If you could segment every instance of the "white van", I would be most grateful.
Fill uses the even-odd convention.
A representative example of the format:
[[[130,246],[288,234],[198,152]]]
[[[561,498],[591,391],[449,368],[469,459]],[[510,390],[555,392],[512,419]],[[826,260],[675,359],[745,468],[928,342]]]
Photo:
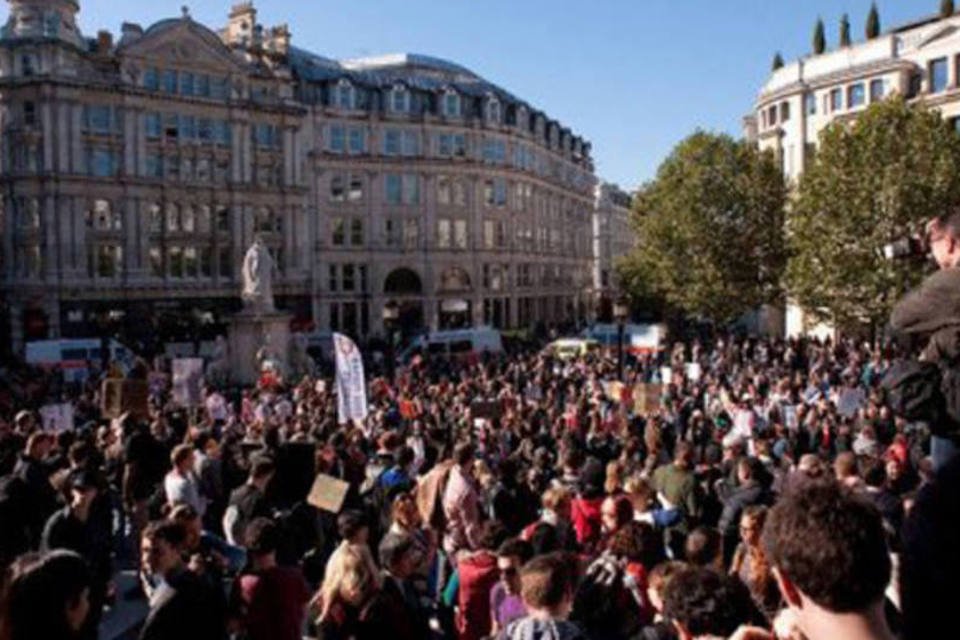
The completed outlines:
[[[499,353],[503,351],[501,335],[498,330],[487,327],[439,331],[415,337],[410,344],[398,354],[398,361],[403,362],[408,362],[415,352],[420,351],[426,354],[453,357],[476,356],[482,353]]]
[[[638,355],[656,353],[666,348],[666,324],[624,324],[624,351]],[[616,349],[618,345],[618,324],[597,324],[583,331],[583,337],[595,340],[608,349]]]
[[[25,357],[27,363],[41,367],[61,369],[65,382],[76,382],[85,380],[90,375],[89,364],[100,367],[102,352],[102,342],[100,338],[80,338],[76,339],[52,339],[27,342]],[[110,360],[118,363],[125,372],[133,365],[134,355],[126,346],[111,338],[108,344]]]

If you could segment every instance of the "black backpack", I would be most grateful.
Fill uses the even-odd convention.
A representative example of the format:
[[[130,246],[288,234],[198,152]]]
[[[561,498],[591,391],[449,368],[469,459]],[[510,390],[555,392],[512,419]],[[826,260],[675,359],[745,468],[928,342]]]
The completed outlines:
[[[893,413],[911,421],[924,421],[934,435],[947,438],[956,438],[960,432],[960,368],[953,366],[940,366],[932,362],[909,360],[901,360],[894,363],[883,378],[882,385],[886,392],[888,401]]]

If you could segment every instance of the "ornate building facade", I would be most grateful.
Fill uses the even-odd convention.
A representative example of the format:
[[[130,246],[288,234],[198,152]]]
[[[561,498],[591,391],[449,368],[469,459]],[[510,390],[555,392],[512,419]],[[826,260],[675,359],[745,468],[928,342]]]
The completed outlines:
[[[90,335],[115,330],[140,343],[216,331],[222,319],[239,307],[239,266],[243,253],[257,235],[264,239],[279,266],[274,285],[279,306],[293,313],[297,329],[332,329],[360,337],[381,333],[381,308],[389,301],[400,303],[404,330],[484,323],[507,329],[587,315],[592,276],[591,222],[595,182],[589,144],[542,112],[457,64],[424,56],[403,55],[336,61],[293,47],[287,26],[263,28],[251,2],[233,6],[226,26],[215,32],[184,15],[143,28],[126,22],[117,41],[107,31],[86,39],[76,25],[76,0],[10,0],[10,19],[0,35],[0,129],[2,133],[2,293],[5,330],[14,344],[45,337]]]
[[[960,14],[948,17],[930,17],[892,29],[876,38],[794,61],[775,71],[761,89],[752,113],[744,119],[745,134],[763,150],[772,150],[779,162],[785,177],[794,184],[815,156],[820,134],[832,121],[853,119],[871,104],[896,93],[912,101],[921,101],[938,111],[960,131]],[[785,327],[787,335],[810,333],[826,335],[833,331],[831,327],[810,323],[798,306],[787,305]]]

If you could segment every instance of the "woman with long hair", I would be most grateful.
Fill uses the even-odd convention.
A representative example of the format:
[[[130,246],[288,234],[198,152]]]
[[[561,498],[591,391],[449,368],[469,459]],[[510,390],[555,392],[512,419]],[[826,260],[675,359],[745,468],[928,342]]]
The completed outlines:
[[[748,587],[757,606],[769,617],[775,614],[780,602],[780,594],[771,570],[771,566],[761,543],[761,536],[768,512],[767,507],[758,505],[745,508],[740,521],[740,532],[741,542],[735,550],[729,574],[736,575]]]
[[[316,622],[321,637],[325,640],[347,639],[357,635],[362,623],[367,605],[371,603],[381,587],[380,575],[368,547],[364,545],[347,543],[340,546],[328,562],[323,582],[319,591],[312,603],[312,608],[319,613]]]
[[[17,559],[8,570],[8,579],[3,589],[0,610],[0,640],[76,640],[82,637],[81,630],[90,610],[89,596],[91,585],[91,576],[86,563],[81,556],[71,551],[57,550],[44,554],[28,554]]]

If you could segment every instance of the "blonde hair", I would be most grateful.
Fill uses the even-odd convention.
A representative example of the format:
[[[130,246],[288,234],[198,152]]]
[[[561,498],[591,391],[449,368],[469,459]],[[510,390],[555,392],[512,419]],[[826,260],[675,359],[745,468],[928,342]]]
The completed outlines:
[[[362,592],[364,602],[380,587],[380,577],[371,553],[366,544],[353,544],[342,542],[328,560],[319,595],[321,610],[319,618],[321,621],[327,619],[335,602],[344,600],[342,594],[348,590]]]
[[[571,494],[566,489],[557,487],[552,487],[543,492],[541,501],[544,508],[549,509],[555,512],[558,506],[565,503],[569,504],[572,500]]]

